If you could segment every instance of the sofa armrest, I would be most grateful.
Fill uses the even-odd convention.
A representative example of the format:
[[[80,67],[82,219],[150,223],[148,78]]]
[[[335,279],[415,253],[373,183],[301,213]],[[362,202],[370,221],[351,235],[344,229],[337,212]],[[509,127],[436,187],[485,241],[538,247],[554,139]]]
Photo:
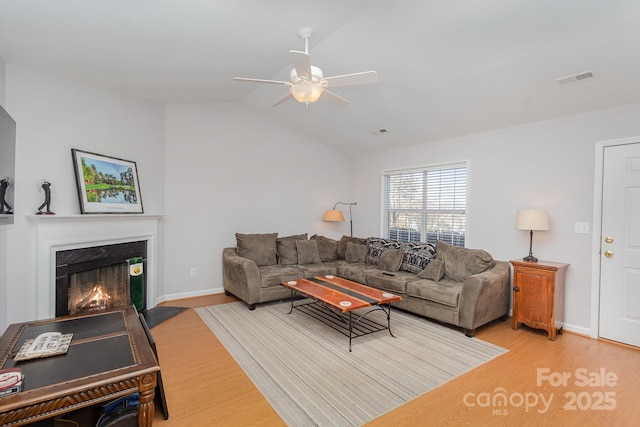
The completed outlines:
[[[464,282],[461,297],[459,317],[459,326],[465,329],[472,330],[495,319],[508,314],[510,303],[510,266],[508,262],[500,261],[496,261],[493,267],[481,273],[468,277]]]
[[[241,257],[237,255],[236,248],[223,248],[223,283],[225,291],[229,292],[242,300],[248,304],[252,305],[260,302],[261,282],[261,276],[256,263],[250,259]]]

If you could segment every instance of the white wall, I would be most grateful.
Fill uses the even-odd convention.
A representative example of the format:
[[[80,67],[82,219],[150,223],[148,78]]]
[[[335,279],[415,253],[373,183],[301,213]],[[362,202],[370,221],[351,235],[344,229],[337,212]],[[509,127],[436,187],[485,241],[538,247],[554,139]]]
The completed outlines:
[[[6,105],[16,122],[15,225],[6,231],[8,291],[5,299],[10,302],[6,310],[8,323],[35,319],[34,258],[34,226],[26,217],[35,213],[45,197],[40,187],[41,180],[46,179],[52,183],[52,210],[61,216],[80,213],[70,149],[76,148],[136,161],[145,211],[151,213],[162,213],[164,206],[164,105],[136,99],[12,66],[7,64],[6,81]],[[161,236],[158,247],[162,247]]]
[[[507,260],[521,258],[528,254],[529,237],[527,232],[515,230],[516,211],[520,208],[543,208],[549,211],[551,231],[534,233],[533,252],[539,259],[570,263],[566,285],[566,328],[586,334],[590,332],[591,234],[574,234],[574,222],[591,222],[593,207],[594,156],[596,141],[640,135],[640,104],[531,124],[422,145],[410,148],[363,156],[354,161],[354,193],[358,200],[359,208],[372,214],[361,219],[363,236],[380,234],[381,170],[415,166],[421,166],[465,160],[469,160],[468,219],[468,234],[467,247],[487,249],[496,259]]]
[[[6,86],[6,64],[1,55],[0,58],[0,105],[1,105],[5,106]]]
[[[320,220],[325,210],[332,208],[336,201],[349,199],[351,175],[350,160],[337,152],[271,120],[238,103],[168,105],[166,117],[166,166],[165,267],[164,271],[167,300],[222,291],[222,275],[221,252],[224,247],[235,246],[235,233],[260,233],[277,232],[282,236],[307,232],[310,236],[316,233],[337,237],[349,233],[348,223],[324,223]],[[197,268],[197,277],[191,277],[190,268]]]
[[[0,331],[4,331],[8,325],[7,316],[7,308],[8,304],[7,293],[7,273],[6,269],[7,261],[7,251],[6,232],[7,226],[3,227],[0,227]],[[0,55],[0,105],[6,107],[5,101],[6,85],[6,81],[5,77],[6,71],[6,65],[4,59]]]

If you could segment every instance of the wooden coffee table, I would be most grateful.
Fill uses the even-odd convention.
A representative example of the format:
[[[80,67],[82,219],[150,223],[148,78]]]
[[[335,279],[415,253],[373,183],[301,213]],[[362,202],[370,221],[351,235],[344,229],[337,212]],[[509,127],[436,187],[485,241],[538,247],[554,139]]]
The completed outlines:
[[[295,309],[302,311],[349,337],[349,351],[351,352],[353,338],[387,329],[392,337],[390,315],[391,317],[391,302],[403,300],[400,296],[383,291],[342,278],[333,276],[320,276],[313,278],[296,280],[281,283],[291,290],[291,307],[289,314]],[[370,313],[375,311],[383,311],[386,316],[386,325],[365,317]],[[311,299],[311,302],[295,302],[298,295]],[[353,311],[373,307],[362,314]]]

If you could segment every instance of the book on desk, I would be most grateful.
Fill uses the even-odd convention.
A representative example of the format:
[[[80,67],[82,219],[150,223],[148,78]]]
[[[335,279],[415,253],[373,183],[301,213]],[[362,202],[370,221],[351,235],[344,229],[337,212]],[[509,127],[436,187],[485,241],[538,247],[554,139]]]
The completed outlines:
[[[68,352],[73,335],[72,333],[64,334],[57,332],[47,332],[39,335],[34,339],[27,340],[22,346],[14,359],[16,362],[21,361],[53,356],[64,354]]]

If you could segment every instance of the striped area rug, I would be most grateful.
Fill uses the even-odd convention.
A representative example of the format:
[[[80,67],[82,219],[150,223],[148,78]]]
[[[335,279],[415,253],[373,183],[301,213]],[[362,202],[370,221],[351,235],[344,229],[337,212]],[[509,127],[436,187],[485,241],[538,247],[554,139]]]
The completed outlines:
[[[507,350],[475,338],[468,338],[462,333],[398,310],[391,311],[392,331],[396,338],[391,337],[388,331],[382,331],[353,339],[352,353],[348,352],[348,337],[297,310],[288,315],[289,302],[260,304],[251,312],[242,301],[195,309],[286,423],[291,426],[359,426],[456,377],[502,354]],[[386,323],[384,316],[379,310],[366,316]]]

